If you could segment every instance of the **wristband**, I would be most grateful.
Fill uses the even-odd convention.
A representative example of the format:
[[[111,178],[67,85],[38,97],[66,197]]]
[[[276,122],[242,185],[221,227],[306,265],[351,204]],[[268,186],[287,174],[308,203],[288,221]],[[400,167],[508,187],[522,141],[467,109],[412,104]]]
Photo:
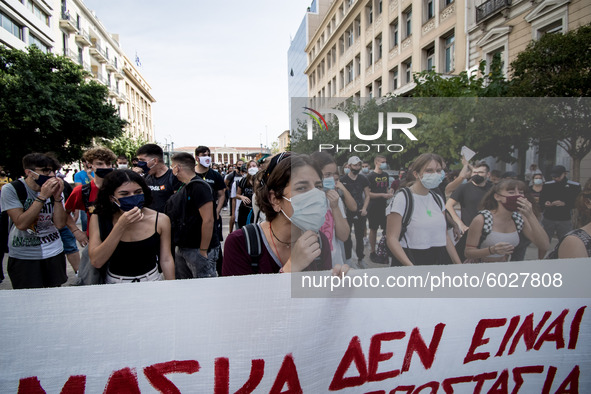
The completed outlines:
[[[38,197],[36,197],[35,200],[37,202],[41,202],[39,203],[45,204],[46,200],[44,200]]]
[[[58,200],[56,199],[54,199],[54,203],[57,202],[62,202],[63,200],[63,196],[62,198]]]
[[[492,245],[488,247],[489,253],[490,255],[494,254],[491,249]]]
[[[203,249],[201,248],[198,250],[207,252],[209,250],[207,249]]]

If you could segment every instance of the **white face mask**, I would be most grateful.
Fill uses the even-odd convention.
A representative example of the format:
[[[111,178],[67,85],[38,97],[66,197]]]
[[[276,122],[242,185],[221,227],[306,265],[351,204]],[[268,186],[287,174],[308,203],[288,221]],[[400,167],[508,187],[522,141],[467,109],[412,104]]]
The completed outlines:
[[[252,176],[256,175],[258,172],[258,168],[254,167],[252,167],[248,169],[248,174]]]
[[[198,156],[199,162],[203,167],[209,168],[211,164],[211,158],[208,156],[200,156],[199,158]]]
[[[439,185],[442,181],[442,177],[441,174],[434,172],[436,173],[424,174],[423,176],[420,180],[423,185],[426,189],[433,189],[439,186]]]
[[[285,197],[282,197],[292,204],[293,213],[290,219],[282,209],[281,211],[292,224],[304,231],[310,230],[318,232],[324,223],[326,213],[328,209],[326,194],[322,191],[316,188],[311,189],[311,190],[301,194],[296,195],[289,199]]]
[[[118,164],[118,169],[127,169],[128,167],[128,165],[126,164]]]

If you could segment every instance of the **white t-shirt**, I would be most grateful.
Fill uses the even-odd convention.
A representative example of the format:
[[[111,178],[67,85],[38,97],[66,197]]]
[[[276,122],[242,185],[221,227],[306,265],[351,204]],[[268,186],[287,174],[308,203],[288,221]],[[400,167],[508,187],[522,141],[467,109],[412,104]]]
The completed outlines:
[[[446,246],[446,220],[443,212],[444,206],[442,201],[442,208],[439,207],[431,193],[424,196],[413,193],[414,208],[410,222],[406,230],[405,236],[400,241],[402,247],[413,249],[428,249],[432,247],[437,247]],[[389,205],[386,210],[386,215],[393,213],[398,213],[402,218],[406,207],[406,200],[405,196],[402,192],[397,194]]]
[[[240,176],[235,176],[231,187],[230,198],[236,198],[237,194],[237,186],[238,182],[243,178]],[[237,222],[238,218],[238,211],[239,207],[242,202],[240,199],[235,199],[235,219]]]
[[[9,257],[27,260],[38,260],[45,259],[56,256],[63,251],[63,246],[59,231],[55,226],[53,222],[53,217],[54,207],[50,199],[47,199],[36,220],[27,230],[23,231],[19,230],[16,226],[12,226],[9,235]],[[23,207],[13,186],[8,184],[2,188],[1,199],[1,205],[2,211],[18,208],[25,209],[25,210],[31,206],[39,194],[28,187],[26,183],[21,179],[20,181],[25,185],[27,192],[27,198]]]

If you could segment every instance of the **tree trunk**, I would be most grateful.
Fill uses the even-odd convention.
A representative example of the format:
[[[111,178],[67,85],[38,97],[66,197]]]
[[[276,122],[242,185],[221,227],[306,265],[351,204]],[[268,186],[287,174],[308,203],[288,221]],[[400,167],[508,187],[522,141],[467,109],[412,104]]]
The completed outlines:
[[[572,176],[571,180],[575,181],[576,182],[580,182],[580,172],[581,158],[571,156],[572,160],[572,173],[571,171]]]

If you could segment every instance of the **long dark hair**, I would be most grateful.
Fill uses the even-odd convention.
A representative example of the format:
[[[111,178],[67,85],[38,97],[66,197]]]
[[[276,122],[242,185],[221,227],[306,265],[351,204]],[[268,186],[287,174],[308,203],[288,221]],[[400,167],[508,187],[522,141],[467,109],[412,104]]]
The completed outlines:
[[[112,201],[110,197],[114,196],[115,190],[125,183],[136,183],[142,188],[144,195],[144,206],[149,206],[152,201],[152,197],[151,192],[142,176],[131,170],[127,169],[120,170],[114,170],[106,176],[103,180],[102,186],[99,190],[95,206],[95,213],[101,215],[111,216],[120,210]]]

